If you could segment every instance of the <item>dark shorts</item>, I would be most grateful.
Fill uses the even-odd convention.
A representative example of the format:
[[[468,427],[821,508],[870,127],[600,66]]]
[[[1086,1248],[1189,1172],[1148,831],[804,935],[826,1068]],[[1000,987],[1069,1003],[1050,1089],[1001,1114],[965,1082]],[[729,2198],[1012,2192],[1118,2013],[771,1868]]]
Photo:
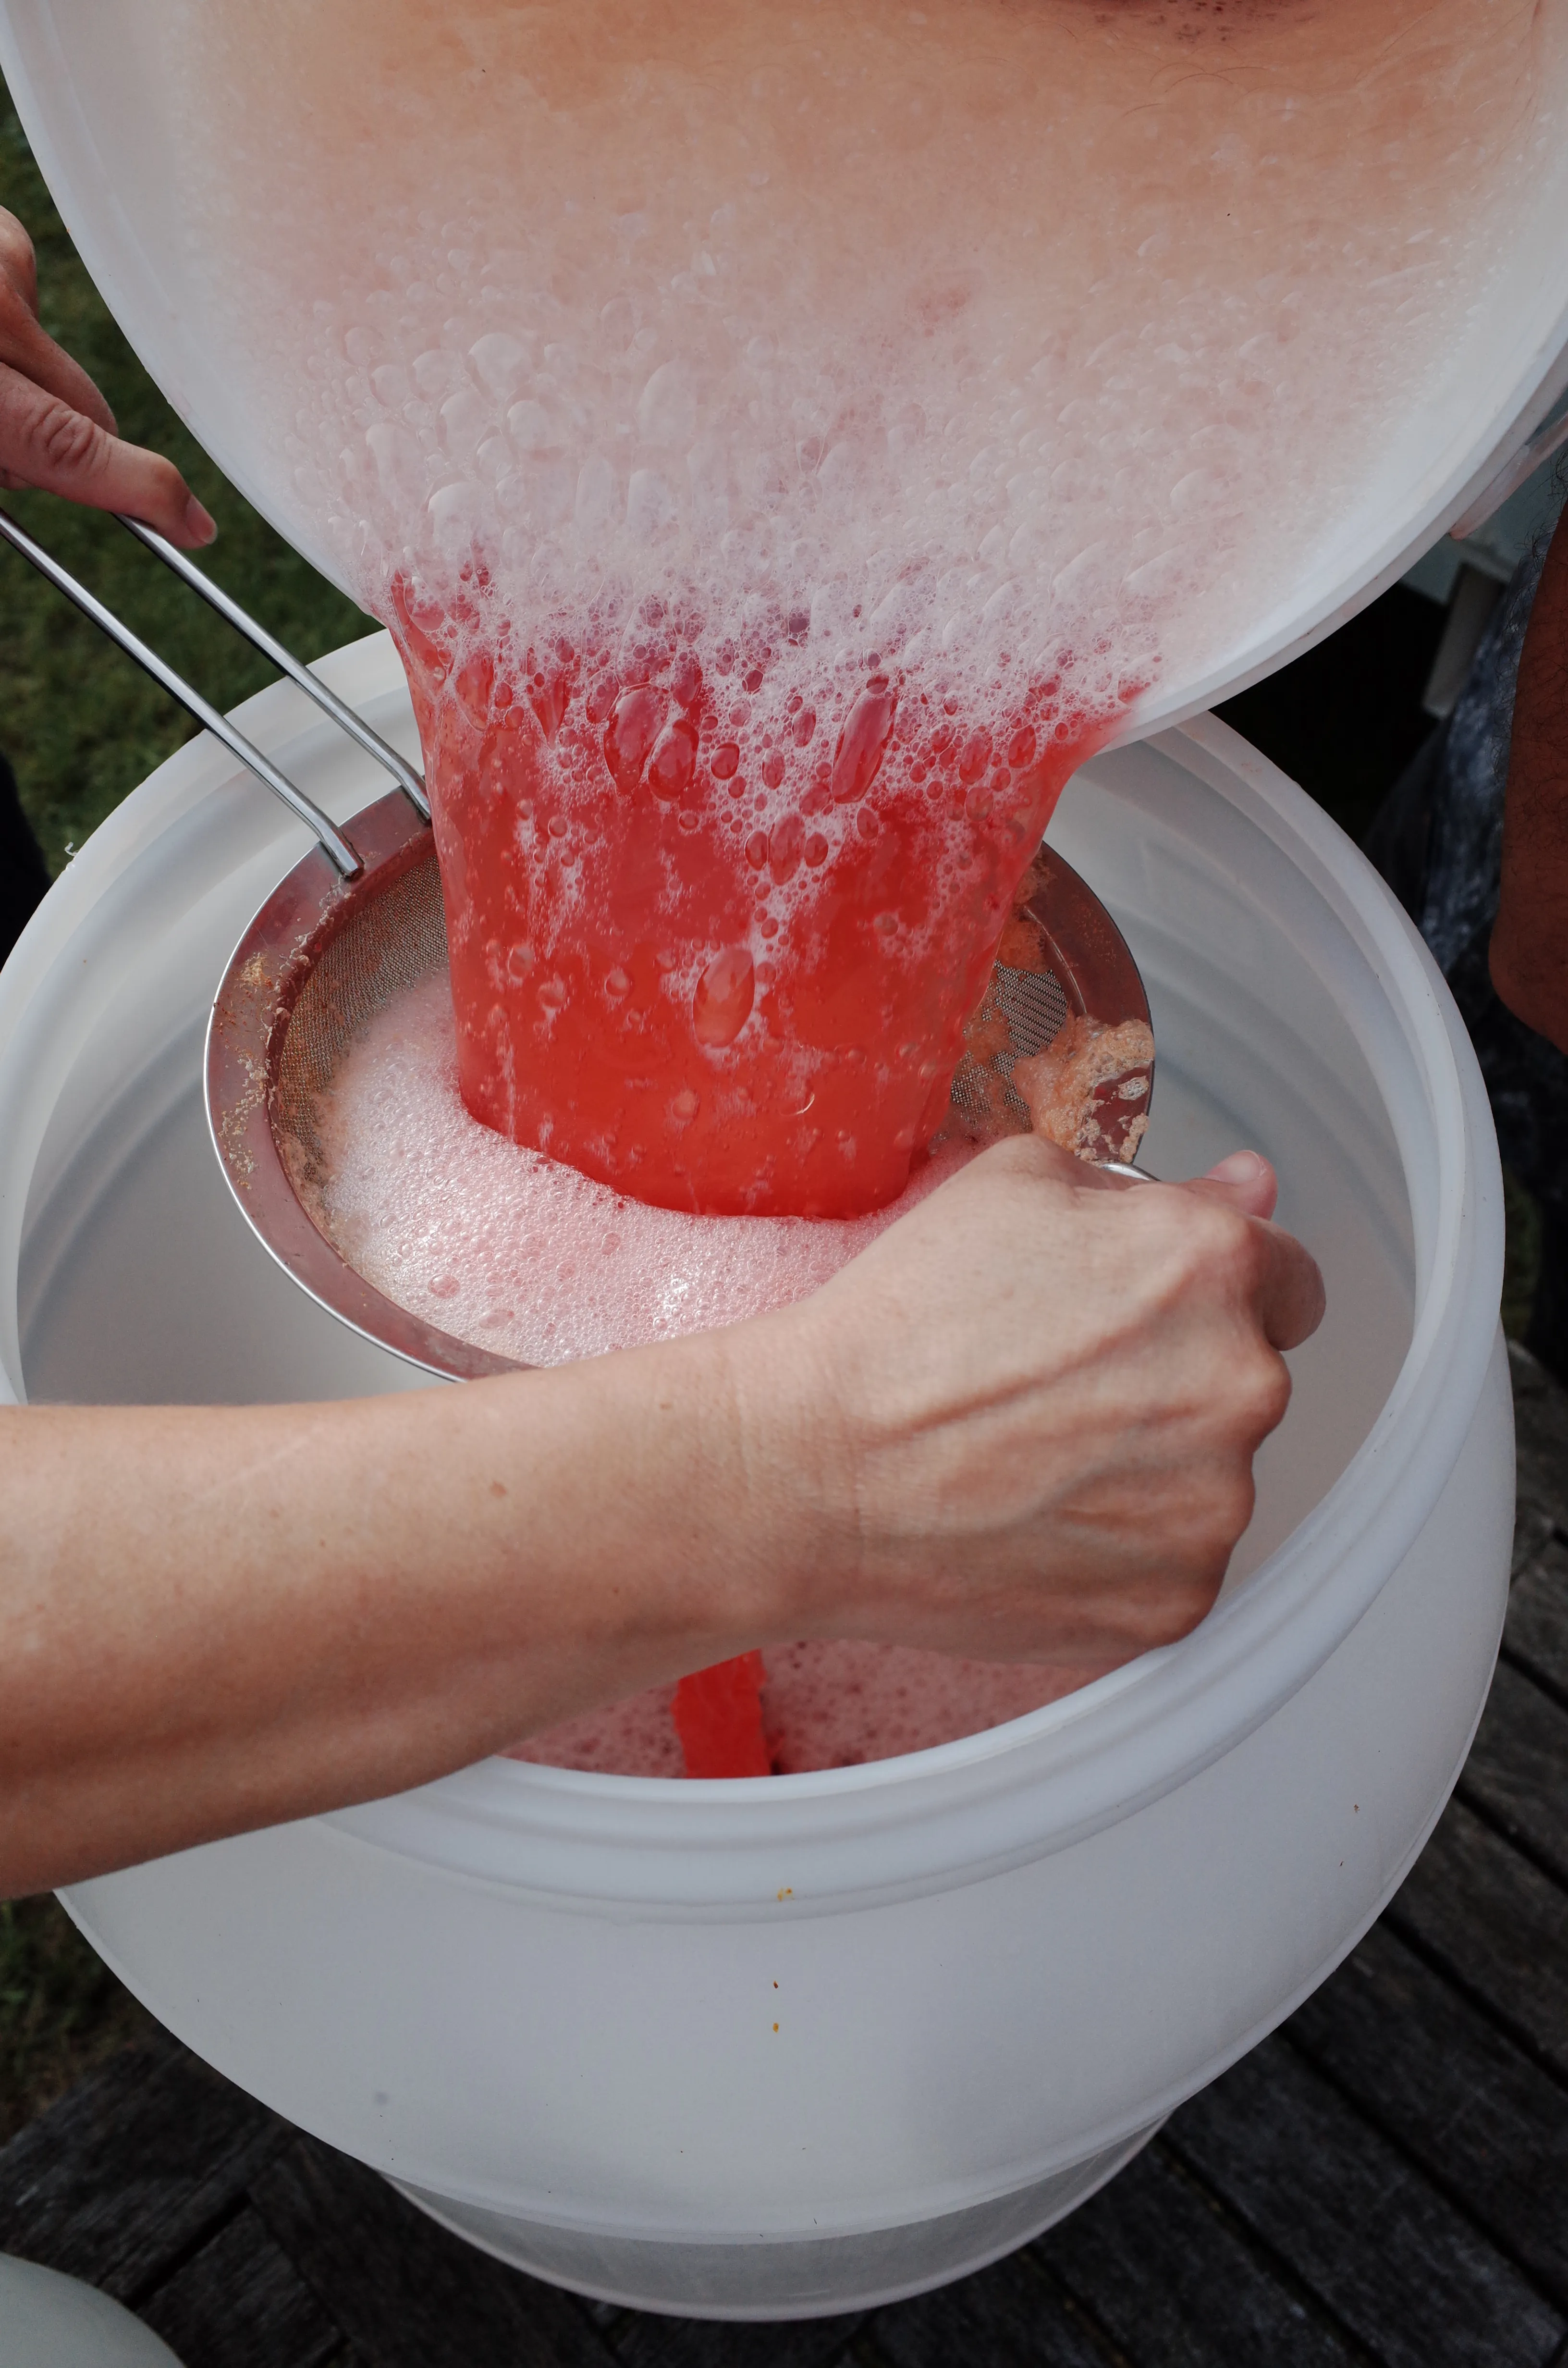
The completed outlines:
[[[1528,1343],[1560,1372],[1568,1359],[1568,1057],[1506,1011],[1491,985],[1486,953],[1499,899],[1504,798],[1519,656],[1550,536],[1544,531],[1500,600],[1450,718],[1436,730],[1392,791],[1368,834],[1367,851],[1418,926],[1446,977],[1469,1030],[1487,1085],[1504,1162],[1540,1204],[1542,1217],[1542,1271]]]

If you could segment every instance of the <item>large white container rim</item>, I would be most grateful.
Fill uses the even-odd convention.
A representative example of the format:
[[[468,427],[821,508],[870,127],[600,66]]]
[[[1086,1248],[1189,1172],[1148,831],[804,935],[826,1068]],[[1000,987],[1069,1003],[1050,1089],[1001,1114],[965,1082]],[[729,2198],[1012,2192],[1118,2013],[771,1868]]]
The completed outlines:
[[[1191,1635],[1015,1723],[921,1754],[768,1781],[690,1783],[590,1775],[495,1759],[390,1801],[337,1813],[332,1822],[363,1841],[581,1906],[755,1913],[760,1898],[787,1900],[792,1914],[972,1880],[1070,1845],[1182,1783],[1232,1748],[1292,1696],[1349,1634],[1420,1533],[1460,1455],[1496,1346],[1503,1257],[1502,1176],[1485,1090],[1469,1038],[1426,947],[1375,872],[1309,797],[1218,720],[1209,716],[1169,733],[1161,746],[1260,825],[1327,900],[1382,984],[1384,1016],[1432,1113],[1426,1144],[1401,1143],[1415,1210],[1415,1313],[1411,1347],[1369,1435],[1318,1505],[1255,1574]]]
[[[782,1894],[793,1913],[953,1884],[1065,1847],[1184,1782],[1232,1748],[1300,1689],[1361,1617],[1426,1523],[1460,1455],[1494,1349],[1503,1250],[1501,1175],[1484,1089],[1468,1036],[1424,944],[1368,863],[1304,793],[1218,720],[1206,717],[1165,734],[1161,749],[1263,829],[1328,905],[1381,982],[1381,1019],[1431,1112],[1427,1146],[1401,1143],[1415,1215],[1415,1318],[1407,1357],[1368,1438],[1311,1515],[1192,1635],[1007,1726],[905,1758],[758,1782],[658,1782],[491,1760],[408,1793],[337,1813],[327,1821],[360,1841],[587,1908],[748,1914]],[[51,983],[62,923],[74,949],[93,934],[94,911],[132,869],[158,860],[160,841],[224,791],[252,789],[223,750],[205,738],[186,745],[97,829],[22,936],[0,985],[0,1071],[28,1053],[59,992],[75,994],[79,962],[58,991]],[[331,687],[393,731],[407,697],[388,636],[376,633],[319,662]],[[234,711],[251,737],[302,764],[329,733],[298,690],[279,682]],[[0,1209],[12,1269],[6,1329],[15,1339],[15,1267],[25,1190],[0,1175]],[[45,1122],[43,1085],[28,1097],[28,1131]]]
[[[1415,1217],[1414,1338],[1390,1395],[1363,1445],[1308,1518],[1194,1634],[1018,1722],[917,1755],[767,1782],[680,1782],[596,1776],[494,1759],[421,1788],[322,1820],[359,1842],[591,1911],[753,1915],[776,1901],[799,1914],[949,1886],[1065,1848],[1187,1780],[1235,1745],[1291,1696],[1347,1635],[1424,1527],[1460,1455],[1495,1349],[1503,1251],[1501,1174],[1484,1088],[1468,1035],[1426,947],[1369,864],[1304,793],[1218,720],[1207,716],[1165,734],[1161,750],[1239,809],[1301,870],[1369,961],[1382,993],[1378,1020],[1431,1113],[1426,1144],[1400,1144]],[[0,1076],[18,1061],[30,1077],[23,1125],[40,1135],[53,1091],[38,1076],[56,1002],[75,997],[97,907],[218,796],[254,791],[223,749],[206,738],[188,743],[99,826],[24,933],[0,982]],[[408,700],[389,636],[378,632],[319,662],[330,686],[395,734]],[[250,736],[303,767],[331,731],[286,681],[260,692],[234,712]],[[0,1220],[10,1273],[6,1330],[15,1341],[15,1282],[26,1178],[0,1173]],[[61,930],[74,951],[60,969]],[[13,1395],[0,1362],[0,1399]]]

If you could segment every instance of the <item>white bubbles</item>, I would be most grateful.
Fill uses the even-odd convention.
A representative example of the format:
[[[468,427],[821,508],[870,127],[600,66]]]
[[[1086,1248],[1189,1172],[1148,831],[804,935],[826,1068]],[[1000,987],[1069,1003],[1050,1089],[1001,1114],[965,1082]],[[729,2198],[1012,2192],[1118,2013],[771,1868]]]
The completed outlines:
[[[611,463],[601,454],[593,454],[585,461],[577,476],[574,507],[574,521],[581,539],[591,542],[604,536],[613,523],[619,507],[616,474]]]
[[[646,443],[673,448],[688,445],[698,427],[698,398],[689,366],[680,358],[663,362],[650,376],[636,404],[636,421],[639,433]]]
[[[524,399],[512,404],[506,414],[506,430],[519,452],[528,453],[548,450],[558,441],[553,421],[543,404],[534,399]]]
[[[652,469],[641,469],[631,472],[627,495],[626,520],[631,536],[637,541],[650,541],[676,521],[678,505],[668,480],[662,472]]]
[[[416,356],[412,366],[412,376],[417,393],[434,404],[463,384],[464,375],[461,363],[457,356],[441,347],[431,347]]]
[[[417,499],[422,492],[425,472],[423,455],[416,438],[407,428],[391,421],[379,421],[365,430],[364,441],[374,461],[381,493],[390,501],[401,506]]]
[[[493,331],[476,340],[469,351],[469,359],[482,386],[494,402],[505,405],[517,394],[531,367],[530,347],[516,336],[500,331]]]
[[[480,486],[461,481],[439,486],[429,497],[426,507],[434,528],[437,548],[450,564],[459,565],[472,555],[492,516]]]
[[[385,614],[390,578],[407,563],[454,587],[465,564],[451,505],[424,508],[444,469],[506,514],[483,552],[493,625],[528,629],[542,542],[589,598],[608,579],[651,593],[676,573],[721,614],[739,586],[814,605],[828,584],[868,611],[901,568],[918,586],[900,630],[959,653],[1032,636],[1027,659],[1048,668],[1070,653],[1085,700],[1124,679],[1207,676],[1411,460],[1408,421],[1439,417],[1488,316],[1509,224],[1561,161],[1568,0],[1504,22],[1486,0],[1330,0],[1310,9],[1040,6],[946,0],[910,41],[895,12],[822,12],[808,41],[781,44],[768,12],[628,12],[608,0],[521,14],[487,0],[433,14],[406,0],[350,0],[299,15],[281,51],[240,0],[145,0],[190,132],[179,161],[208,326],[257,467],[304,541],[358,552],[356,591]]]

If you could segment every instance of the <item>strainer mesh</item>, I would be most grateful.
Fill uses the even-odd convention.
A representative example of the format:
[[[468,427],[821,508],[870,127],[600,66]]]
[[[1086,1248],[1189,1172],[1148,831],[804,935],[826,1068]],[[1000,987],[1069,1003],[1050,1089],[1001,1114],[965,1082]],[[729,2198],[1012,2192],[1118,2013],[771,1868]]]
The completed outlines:
[[[1008,1044],[983,1061],[967,1053],[954,1078],[951,1101],[961,1118],[983,1128],[992,1114],[992,1101],[981,1079],[987,1069],[1001,1080],[1003,1107],[1025,1129],[1030,1124],[1028,1110],[1010,1082],[1015,1063],[1046,1050],[1070,1015],[1073,1005],[1054,971],[1017,969],[997,962],[993,972],[987,1002],[1007,1024]]]
[[[335,936],[312,968],[294,1006],[278,1064],[270,1113],[274,1137],[296,1192],[319,1192],[329,1180],[317,1125],[321,1098],[348,1049],[386,1003],[447,962],[448,950],[438,870],[434,860],[420,862],[376,895]]]

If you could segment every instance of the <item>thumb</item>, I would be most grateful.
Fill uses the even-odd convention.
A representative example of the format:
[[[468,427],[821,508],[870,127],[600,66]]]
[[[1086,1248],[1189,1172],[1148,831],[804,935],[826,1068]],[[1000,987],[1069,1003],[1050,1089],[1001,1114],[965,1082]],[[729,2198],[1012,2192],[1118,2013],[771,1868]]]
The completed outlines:
[[[1323,1278],[1314,1259],[1295,1237],[1270,1222],[1278,1199],[1278,1181],[1271,1165],[1256,1152],[1239,1151],[1221,1161],[1208,1174],[1179,1188],[1191,1194],[1221,1202],[1237,1214],[1256,1222],[1254,1237],[1260,1256],[1255,1280],[1256,1315],[1267,1340],[1278,1350],[1297,1347],[1317,1329],[1326,1307]]]
[[[1278,1200],[1278,1178],[1269,1162],[1255,1151],[1243,1149],[1227,1156],[1201,1178],[1191,1180],[1182,1188],[1198,1195],[1218,1201],[1244,1215],[1267,1220],[1272,1217]]]

